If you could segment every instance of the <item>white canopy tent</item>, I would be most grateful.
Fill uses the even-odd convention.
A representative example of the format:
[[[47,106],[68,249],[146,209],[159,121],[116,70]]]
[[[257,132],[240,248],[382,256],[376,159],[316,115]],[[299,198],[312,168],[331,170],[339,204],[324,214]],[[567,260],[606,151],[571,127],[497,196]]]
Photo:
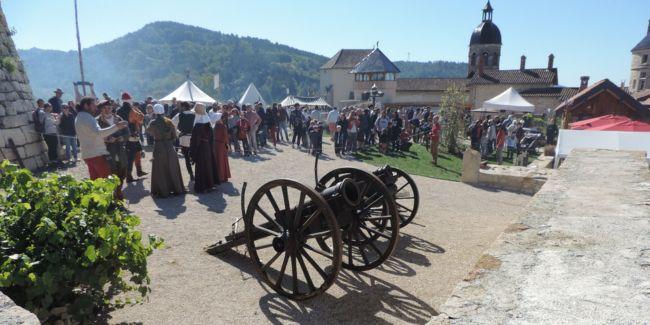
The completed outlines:
[[[483,107],[479,110],[475,110],[473,111],[486,112],[499,112],[501,111],[517,113],[531,113],[535,111],[535,106],[524,99],[514,88],[510,87],[510,88],[493,98],[484,102]]]
[[[305,106],[316,107],[314,106],[323,107],[331,107],[323,98],[319,97],[301,97],[289,95],[279,104],[283,107],[288,107],[293,106],[298,103],[301,106]]]
[[[173,98],[176,98],[177,101],[186,102],[199,102],[205,104],[212,104],[216,102],[215,100],[206,94],[199,88],[190,80],[187,80],[178,88],[168,95],[159,100],[162,103],[171,103]]]
[[[238,106],[241,106],[240,107],[245,104],[251,105],[256,103],[259,102],[266,108],[267,104],[253,83],[251,83],[246,90],[239,101],[238,102]]]

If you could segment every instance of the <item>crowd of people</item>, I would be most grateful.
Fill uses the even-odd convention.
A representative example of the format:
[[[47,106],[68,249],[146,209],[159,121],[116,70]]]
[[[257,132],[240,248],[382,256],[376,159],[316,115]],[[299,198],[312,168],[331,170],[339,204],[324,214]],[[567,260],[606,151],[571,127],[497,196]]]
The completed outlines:
[[[327,130],[335,155],[341,156],[367,150],[376,144],[381,153],[395,151],[408,151],[412,143],[422,141],[432,150],[432,163],[437,163],[437,147],[440,137],[440,123],[429,109],[380,110],[372,106],[360,107],[333,108],[328,111],[300,106],[284,107],[275,103],[266,108],[260,103],[238,105],[231,101],[221,104],[207,105],[173,100],[167,104],[157,103],[151,96],[140,102],[134,101],[129,92],[122,93],[119,100],[114,100],[104,93],[101,99],[87,97],[76,103],[72,101],[65,103],[61,100],[63,93],[59,88],[47,102],[39,98],[33,118],[36,131],[42,135],[48,149],[48,157],[52,167],[77,164],[81,145],[81,157],[87,165],[91,179],[116,175],[122,183],[131,183],[148,174],[143,168],[142,160],[145,156],[145,147],[152,147],[151,194],[163,197],[186,192],[179,166],[178,152],[184,157],[184,164],[196,193],[209,191],[231,177],[228,159],[229,155],[246,157],[258,155],[261,150],[285,144],[314,155],[323,153],[323,135]],[[115,194],[121,197],[121,190]]]
[[[62,91],[57,89],[54,96],[47,101],[39,99],[32,115],[36,131],[41,133],[48,148],[48,157],[53,167],[77,163],[80,143],[82,158],[88,166],[90,177],[94,179],[114,174],[123,182],[131,183],[148,174],[143,168],[142,160],[145,155],[145,147],[152,148],[151,193],[156,196],[164,197],[186,193],[180,168],[179,153],[184,159],[184,164],[196,193],[209,191],[230,178],[229,156],[238,157],[256,156],[262,151],[284,144],[314,155],[323,153],[323,137],[330,138],[332,154],[340,157],[375,148],[382,154],[409,151],[413,143],[419,143],[431,150],[431,163],[438,164],[438,150],[442,130],[440,117],[428,108],[381,109],[371,105],[328,109],[310,108],[296,104],[291,107],[285,107],[275,103],[265,108],[261,103],[239,105],[231,101],[209,105],[173,100],[169,103],[157,103],[151,96],[140,102],[135,102],[128,92],[122,93],[119,100],[113,100],[106,93],[101,100],[85,97],[78,103],[61,101]],[[507,160],[519,154],[524,133],[523,122],[510,116],[506,118],[486,116],[468,125],[468,135],[472,148],[479,151],[484,158],[495,155],[499,165],[503,160],[505,151]]]

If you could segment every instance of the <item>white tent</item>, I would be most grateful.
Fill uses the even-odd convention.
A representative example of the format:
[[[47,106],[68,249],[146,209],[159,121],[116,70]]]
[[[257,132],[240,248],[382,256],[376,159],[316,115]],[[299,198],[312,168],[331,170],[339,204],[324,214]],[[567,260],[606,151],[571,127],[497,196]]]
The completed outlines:
[[[160,102],[165,103],[171,103],[173,98],[175,98],[179,101],[186,102],[199,102],[205,104],[212,104],[216,101],[212,98],[206,94],[191,81],[187,80],[179,87],[171,93],[160,100]]]
[[[535,106],[527,101],[514,89],[511,86],[510,88],[493,98],[484,102],[482,109],[485,109],[485,111],[491,111],[495,112],[502,111],[520,113],[534,112]]]
[[[238,102],[238,104],[240,107],[244,104],[248,104],[250,105],[254,104],[258,102],[262,103],[262,104],[265,108],[267,104],[253,83],[251,83],[246,90],[241,98]]]
[[[327,107],[331,107],[323,98],[319,97],[301,97],[289,95],[279,104],[283,107],[288,107],[293,106],[297,103],[301,106],[312,106]]]

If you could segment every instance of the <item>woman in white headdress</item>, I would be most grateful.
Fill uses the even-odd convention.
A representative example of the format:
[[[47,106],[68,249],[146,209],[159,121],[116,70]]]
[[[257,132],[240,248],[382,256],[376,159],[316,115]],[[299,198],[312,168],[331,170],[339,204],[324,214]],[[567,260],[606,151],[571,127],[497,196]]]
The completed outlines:
[[[185,193],[180,167],[177,154],[174,145],[177,136],[177,132],[175,127],[171,120],[165,117],[165,111],[164,106],[157,103],[154,107],[154,118],[147,127],[146,132],[154,138],[154,143],[152,167],[151,180],[151,191],[152,195],[160,197],[167,197],[171,195],[177,195]]]
[[[195,166],[195,179],[194,188],[195,192],[200,193],[211,190],[218,183],[217,168],[217,162],[214,153],[214,139],[213,130],[211,124],[211,120],[203,104],[197,103],[194,108],[195,118],[190,144],[190,155]]]

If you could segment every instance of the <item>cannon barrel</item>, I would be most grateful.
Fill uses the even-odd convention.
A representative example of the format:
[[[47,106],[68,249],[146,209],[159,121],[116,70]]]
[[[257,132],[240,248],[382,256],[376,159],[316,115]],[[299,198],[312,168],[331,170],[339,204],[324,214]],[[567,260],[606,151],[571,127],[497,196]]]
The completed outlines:
[[[330,200],[335,200],[346,204],[350,206],[355,206],[360,203],[361,199],[358,186],[350,179],[345,179],[330,187],[324,189],[320,194],[331,204]]]

